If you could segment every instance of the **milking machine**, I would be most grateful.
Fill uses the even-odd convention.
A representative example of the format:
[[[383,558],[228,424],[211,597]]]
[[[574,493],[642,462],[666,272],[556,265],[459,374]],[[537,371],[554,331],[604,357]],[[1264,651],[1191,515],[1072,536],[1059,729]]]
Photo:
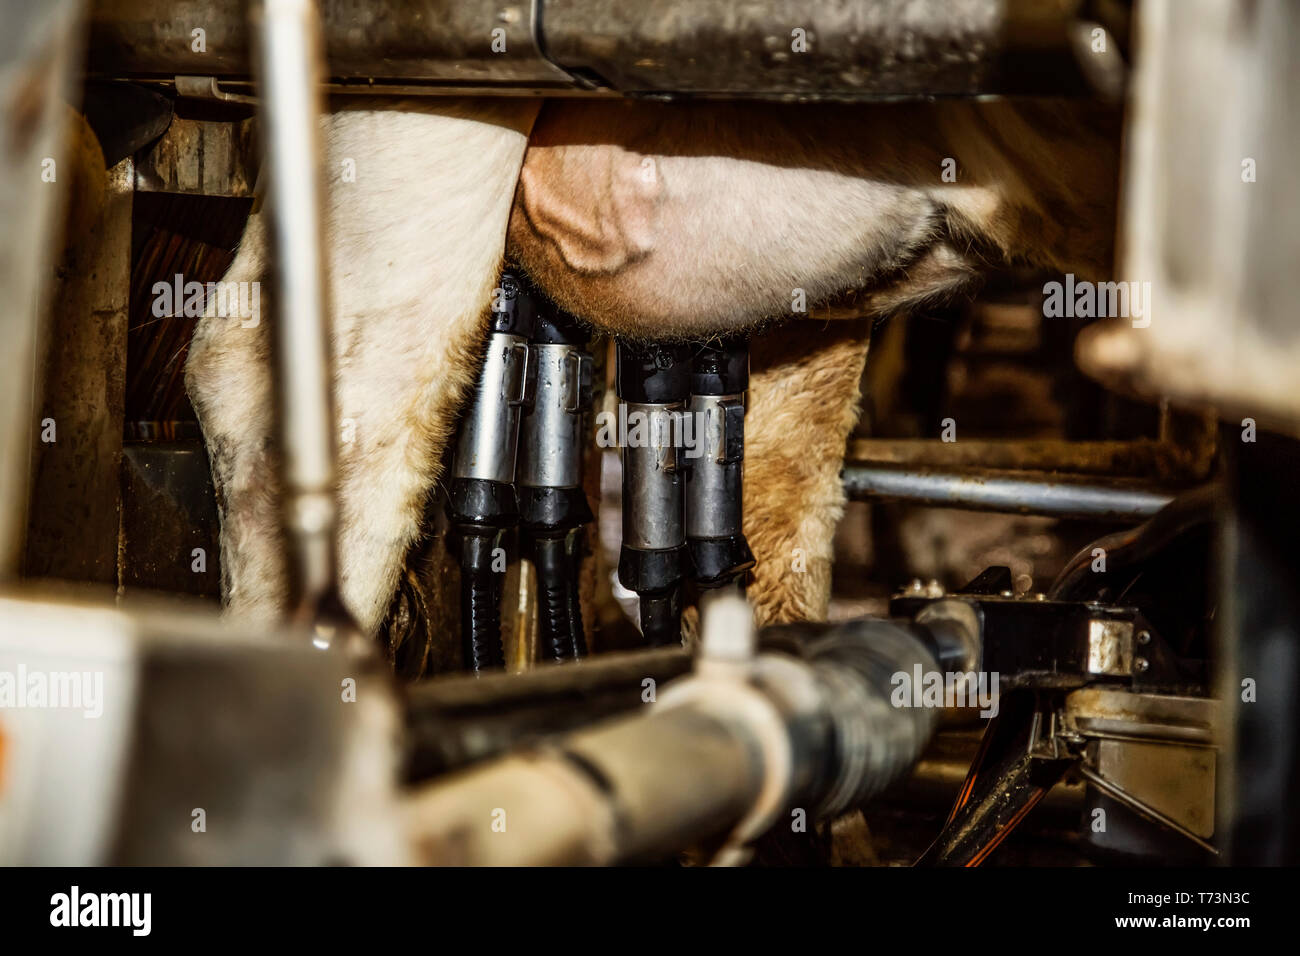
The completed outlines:
[[[623,537],[618,568],[619,582],[639,595],[641,631],[650,645],[659,646],[681,641],[681,586],[687,569],[687,554],[679,436],[690,390],[690,351],[686,346],[619,342],[617,356],[617,392],[620,403],[620,429],[623,447],[622,510]]]
[[[749,358],[747,340],[735,339],[723,343],[692,347],[621,343],[618,352],[618,391],[624,421],[623,522],[624,534],[619,566],[619,581],[640,596],[642,631],[650,645],[670,644],[680,640],[681,583],[688,574],[705,593],[742,585],[755,560],[742,531],[745,392],[748,386]]]
[[[447,511],[459,549],[461,576],[461,629],[465,668],[474,672],[505,666],[500,629],[501,584],[505,567],[504,534],[520,517],[514,484],[521,411],[530,396],[534,376],[527,345],[535,324],[535,305],[518,276],[506,272],[494,293],[487,346],[480,375],[462,423],[454,459]]]
[[[586,647],[579,597],[579,572],[584,545],[582,527],[593,518],[582,485],[583,425],[592,400],[593,360],[585,348],[589,334],[573,319],[533,292],[522,275],[506,272],[494,297],[488,343],[479,379],[462,424],[455,455],[448,509],[461,565],[461,626],[465,668],[476,673],[505,665],[500,629],[501,584],[506,566],[504,541],[507,530],[520,525],[538,576],[539,630],[545,656],[556,661],[586,656]]]
[[[742,530],[745,395],[749,376],[749,342],[742,339],[700,348],[692,358],[690,379],[691,393],[688,409],[693,431],[693,448],[689,450],[684,486],[686,538],[696,584],[708,590],[744,585],[746,574],[756,563]]]
[[[583,424],[591,403],[593,362],[585,347],[589,336],[576,320],[528,289],[524,277],[506,274],[494,313],[484,367],[458,442],[449,507],[462,567],[462,623],[466,668],[476,672],[504,664],[500,633],[500,576],[504,569],[504,531],[518,523],[537,573],[540,641],[544,658],[560,661],[587,654],[578,589],[584,528],[593,517],[582,486]],[[621,342],[617,350],[617,388],[623,461],[623,537],[618,569],[620,582],[640,597],[640,630],[652,647],[680,642],[683,583],[689,576],[705,594],[742,587],[755,559],[742,532],[745,392],[748,386],[748,342],[742,338],[703,346]]]
[[[529,353],[537,375],[532,400],[523,414],[517,493],[521,521],[537,576],[539,629],[543,655],[557,661],[585,656],[586,648],[579,597],[579,575],[583,545],[582,527],[593,517],[582,486],[583,422],[592,402],[593,359],[585,348],[589,335],[568,315],[548,305],[539,310]]]

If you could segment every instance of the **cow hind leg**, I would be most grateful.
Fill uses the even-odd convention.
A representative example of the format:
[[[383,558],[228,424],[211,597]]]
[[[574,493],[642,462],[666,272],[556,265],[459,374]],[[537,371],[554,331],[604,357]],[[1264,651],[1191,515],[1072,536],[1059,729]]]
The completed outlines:
[[[845,504],[841,476],[847,439],[859,415],[860,382],[869,346],[869,322],[841,320],[819,329],[807,321],[789,322],[752,340],[752,370],[745,427],[744,530],[757,561],[750,595],[759,625],[826,618],[830,596],[833,536]]]
[[[503,254],[507,220],[536,104],[531,101],[346,101],[322,120],[325,136],[326,219],[334,324],[335,394],[339,430],[340,570],[343,599],[365,630],[375,631],[391,601],[407,550],[418,535],[427,496],[437,480],[443,451],[453,431],[456,410],[474,377],[488,306]],[[222,521],[223,592],[230,613],[244,618],[271,619],[284,609],[287,585],[277,515],[269,331],[276,312],[267,280],[266,227],[262,213],[255,211],[225,282],[260,282],[261,322],[206,316],[196,330],[186,369],[186,383],[208,444]]]

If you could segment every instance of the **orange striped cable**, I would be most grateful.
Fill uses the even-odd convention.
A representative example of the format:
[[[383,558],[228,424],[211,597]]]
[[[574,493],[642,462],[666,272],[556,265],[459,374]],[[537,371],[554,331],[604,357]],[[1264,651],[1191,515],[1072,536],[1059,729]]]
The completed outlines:
[[[984,847],[969,861],[964,866],[969,867],[980,866],[990,853],[997,848],[1010,833],[1024,818],[1042,798],[1046,792],[1044,788],[1036,787],[1030,798],[994,836],[992,840]]]

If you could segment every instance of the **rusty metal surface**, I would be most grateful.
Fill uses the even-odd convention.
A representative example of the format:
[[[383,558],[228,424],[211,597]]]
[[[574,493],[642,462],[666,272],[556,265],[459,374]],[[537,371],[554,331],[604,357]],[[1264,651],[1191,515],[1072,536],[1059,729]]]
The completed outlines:
[[[404,0],[400,2],[359,2],[355,0],[320,0],[329,77],[368,86],[396,80],[448,84],[573,86],[572,80],[543,57],[534,36],[535,3],[524,0],[502,3],[491,0]],[[94,0],[91,6],[91,73],[102,76],[171,79],[178,75],[247,79],[250,75],[250,35],[242,3],[216,4],[209,0]],[[203,30],[203,50],[196,50],[195,29]]]
[[[176,117],[162,137],[138,154],[136,165],[136,190],[143,192],[162,192],[240,198],[252,198],[259,163],[254,137],[254,123],[252,119],[225,122],[185,119]]]
[[[543,24],[546,52],[560,65],[583,76],[604,81],[623,92],[749,95],[779,98],[866,98],[929,95],[971,95],[987,92],[1080,92],[1085,87],[1068,47],[1066,23],[1073,4],[1042,0],[877,0],[853,4],[830,0],[780,0],[742,5],[724,0],[641,0],[635,4],[606,0],[545,0]]]
[[[1216,742],[1219,728],[1219,704],[1213,698],[1147,694],[1138,695],[1123,691],[1095,687],[1076,690],[1067,696],[1062,712],[1063,729],[1068,733],[1101,738],[1162,740],[1211,746]]]
[[[1149,821],[1181,833],[1201,849],[1214,850],[1206,841],[1215,831],[1215,787],[1220,706],[1216,700],[1202,697],[1134,693],[1099,687],[1078,689],[1067,696],[1060,711],[1059,735],[1063,740],[1083,745],[1082,777],[1096,793],[1116,801]],[[1104,849],[1124,848],[1124,821],[1116,821],[1116,834],[1093,832],[1092,840]]]
[[[873,0],[854,4],[835,0],[779,0],[741,5],[724,0],[524,0],[502,3],[489,0],[320,0],[333,92],[351,88],[404,94],[506,90],[524,94],[587,93],[752,96],[767,98],[884,98],[993,93],[1080,93],[1087,84],[1071,51],[1069,28],[1076,0]],[[172,81],[177,76],[213,78],[228,90],[247,90],[249,38],[241,4],[216,5],[209,0],[94,0],[91,19],[92,76]],[[201,51],[194,30],[203,30]]]

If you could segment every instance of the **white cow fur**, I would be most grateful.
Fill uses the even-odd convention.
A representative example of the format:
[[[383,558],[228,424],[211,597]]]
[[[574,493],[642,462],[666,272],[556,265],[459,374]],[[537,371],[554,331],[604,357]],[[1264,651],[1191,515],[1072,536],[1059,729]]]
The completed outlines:
[[[327,219],[334,319],[337,415],[353,441],[340,444],[341,570],[343,598],[366,631],[381,624],[407,549],[415,537],[451,425],[448,418],[469,383],[504,245],[506,225],[536,101],[389,102],[381,110],[356,102],[323,118],[328,188]],[[225,281],[262,281],[263,322],[247,330],[236,320],[205,318],[197,325],[185,377],[209,450],[222,516],[221,542],[224,594],[230,614],[252,621],[272,620],[284,604],[286,576],[277,536],[275,470],[270,456],[273,422],[268,325],[275,320],[273,294],[267,282],[266,215],[255,211]],[[343,182],[344,160],[355,162],[355,182]]]

